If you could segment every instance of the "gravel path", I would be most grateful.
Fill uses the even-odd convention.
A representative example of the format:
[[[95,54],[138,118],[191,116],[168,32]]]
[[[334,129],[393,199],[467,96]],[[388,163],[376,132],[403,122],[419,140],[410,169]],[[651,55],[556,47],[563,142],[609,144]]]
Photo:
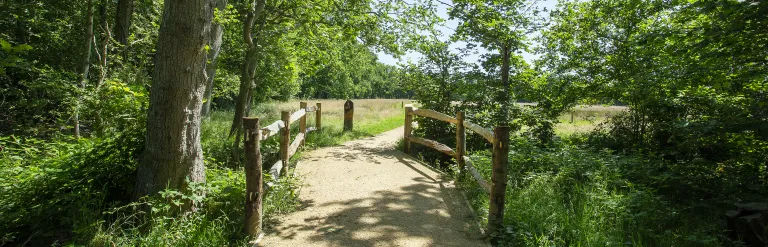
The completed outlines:
[[[439,246],[487,246],[481,236],[465,202],[451,181],[399,151],[395,150],[395,144],[402,136],[402,127],[375,137],[349,142],[342,146],[319,149],[305,154],[295,173],[305,185],[298,194],[305,209],[279,218],[281,222],[265,229],[266,235],[259,246]]]

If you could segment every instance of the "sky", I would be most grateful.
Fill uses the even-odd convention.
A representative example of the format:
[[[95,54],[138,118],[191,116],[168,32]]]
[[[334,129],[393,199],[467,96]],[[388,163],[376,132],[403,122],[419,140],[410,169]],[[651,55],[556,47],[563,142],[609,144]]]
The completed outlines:
[[[437,14],[446,21],[445,25],[438,28],[442,35],[438,38],[442,41],[448,41],[458,25],[458,20],[450,20],[447,11],[448,6],[443,4],[438,4]],[[416,63],[420,57],[420,53],[410,52],[403,56],[398,60],[392,56],[382,52],[378,52],[377,55],[380,62],[391,65],[397,65],[398,62],[407,63],[409,60]],[[557,0],[539,0],[536,4],[539,9],[547,8],[547,12],[541,12],[539,15],[548,16],[549,10],[553,9],[557,3]],[[477,63],[481,53],[486,53],[487,51],[479,47],[475,47],[476,52],[463,58],[467,62]],[[458,49],[466,46],[466,42],[460,42],[453,43],[450,47],[457,53]],[[523,58],[530,63],[537,57],[534,54],[522,53]],[[446,3],[451,3],[451,0],[445,0]],[[533,36],[537,34],[535,33],[530,35]],[[531,39],[534,37],[528,37]]]

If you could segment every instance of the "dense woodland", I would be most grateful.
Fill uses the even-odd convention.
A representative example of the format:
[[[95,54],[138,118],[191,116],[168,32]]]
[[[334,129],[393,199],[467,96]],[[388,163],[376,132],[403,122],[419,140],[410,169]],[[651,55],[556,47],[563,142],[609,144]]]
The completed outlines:
[[[489,233],[499,246],[757,246],[768,244],[766,209],[759,209],[768,194],[768,2],[756,0],[560,1],[554,9],[543,9],[531,0],[302,1],[228,0],[82,0],[0,0],[0,246],[95,245],[246,245],[250,239],[242,230],[244,184],[241,146],[242,116],[271,116],[264,106],[293,99],[336,99],[379,98],[414,99],[421,107],[447,113],[464,112],[469,120],[484,126],[511,126],[512,132],[504,232]],[[588,131],[558,135],[564,116],[587,104],[622,105],[627,109],[598,122]],[[297,210],[296,181],[287,180],[265,199],[267,217]],[[447,143],[454,143],[455,128],[448,124],[420,118],[416,134]],[[468,151],[485,177],[490,175],[488,144],[472,134],[467,139]],[[476,211],[487,210],[488,198],[472,180],[459,181]],[[726,212],[751,202],[763,213],[731,226]],[[449,157],[420,147],[421,158],[450,173],[458,169]],[[389,66],[378,60],[377,51],[400,57],[409,52],[421,54],[419,60]],[[438,30],[447,20],[437,14],[444,8],[457,25],[447,40]],[[323,134],[326,139],[352,138],[332,131]],[[481,53],[477,64],[463,59],[471,53]],[[525,52],[539,55],[531,62],[522,58]],[[458,41],[467,46],[459,50],[449,48]],[[266,143],[261,149],[274,149],[275,143]],[[318,139],[315,146],[335,143]],[[525,107],[515,102],[536,102]]]

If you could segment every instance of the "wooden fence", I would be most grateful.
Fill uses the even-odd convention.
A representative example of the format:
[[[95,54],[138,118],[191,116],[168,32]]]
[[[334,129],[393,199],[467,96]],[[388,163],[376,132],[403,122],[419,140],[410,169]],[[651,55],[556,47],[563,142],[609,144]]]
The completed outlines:
[[[404,147],[404,153],[411,154],[411,143],[417,143],[431,148],[455,158],[459,166],[460,176],[469,173],[490,196],[487,233],[493,235],[503,227],[503,216],[505,201],[505,194],[507,183],[507,170],[509,147],[509,126],[498,126],[492,131],[465,120],[464,112],[460,112],[454,117],[433,110],[416,108],[409,104],[405,108]],[[412,136],[412,124],[414,116],[427,117],[441,121],[455,124],[457,129],[456,134],[456,149],[436,141]],[[473,165],[471,159],[466,155],[466,128],[479,135],[492,144],[492,168],[491,185],[484,179]]]
[[[263,169],[260,148],[260,142],[279,134],[280,138],[279,153],[280,160],[271,166],[269,172],[275,180],[281,176],[287,174],[290,159],[304,143],[307,133],[318,130],[322,127],[322,112],[321,103],[317,103],[316,106],[307,106],[307,102],[300,102],[300,108],[297,112],[282,111],[281,119],[265,127],[261,128],[259,118],[243,118],[245,136],[244,140],[246,161],[245,169],[246,181],[246,209],[245,230],[247,234],[257,238],[262,235],[263,223],[263,206],[262,201],[264,192]],[[299,133],[291,143],[290,125],[298,120],[298,127]],[[311,112],[315,112],[315,127],[307,127],[307,115]]]

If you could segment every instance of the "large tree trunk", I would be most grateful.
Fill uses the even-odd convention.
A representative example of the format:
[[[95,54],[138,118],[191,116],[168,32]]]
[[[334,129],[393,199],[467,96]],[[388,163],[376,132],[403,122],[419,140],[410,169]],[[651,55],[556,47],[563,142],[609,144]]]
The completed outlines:
[[[211,106],[213,85],[218,63],[217,58],[221,50],[223,31],[223,25],[214,22],[211,29],[211,41],[210,50],[208,54],[208,60],[209,64],[206,68],[206,73],[208,76],[204,98],[205,100],[202,110],[202,116],[208,116]],[[216,0],[216,8],[223,12],[226,8],[227,4],[227,0]]]
[[[148,111],[145,150],[138,168],[135,194],[135,198],[153,194],[166,188],[183,191],[187,189],[186,178],[191,182],[205,182],[205,171],[200,141],[201,108],[207,79],[205,69],[207,57],[205,47],[211,40],[211,25],[215,0],[166,0],[159,34],[153,79],[150,92],[150,102]]]
[[[502,89],[497,96],[497,101],[501,106],[499,114],[497,117],[497,122],[499,126],[507,126],[509,117],[510,99],[510,86],[509,81],[510,59],[510,46],[507,42],[502,48],[501,51],[502,55],[501,78]]]
[[[115,38],[120,44],[124,46],[128,46],[128,37],[130,37],[130,30],[133,11],[134,5],[134,0],[118,0],[116,12],[115,33]]]
[[[81,94],[85,92],[85,90],[88,78],[90,66],[90,61],[92,46],[93,36],[93,7],[92,0],[88,0],[87,4],[86,45],[86,49],[85,54],[82,65],[81,78],[80,80]],[[74,118],[74,134],[76,138],[80,138],[80,123],[79,114],[82,97],[78,95],[77,107]]]

